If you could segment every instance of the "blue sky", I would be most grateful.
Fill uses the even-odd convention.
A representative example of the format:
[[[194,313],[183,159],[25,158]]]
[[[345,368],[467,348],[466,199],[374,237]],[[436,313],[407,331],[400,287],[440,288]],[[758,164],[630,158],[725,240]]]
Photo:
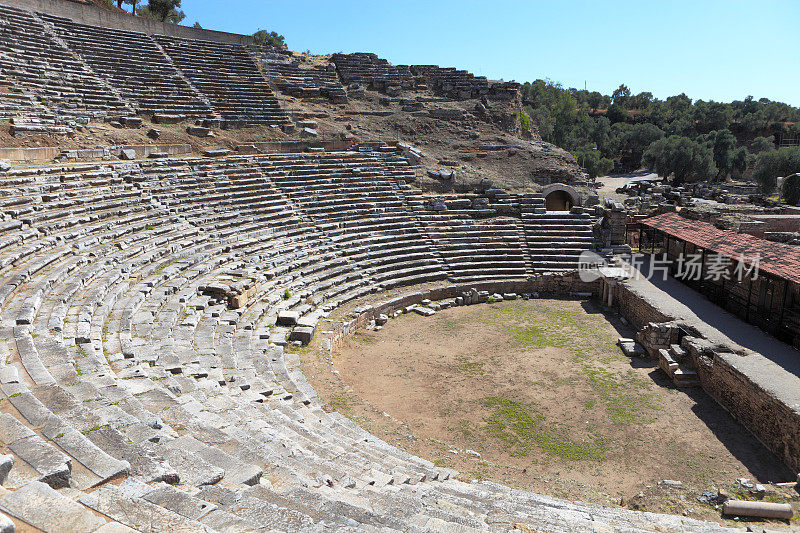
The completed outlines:
[[[649,91],[661,98],[683,92],[695,99],[730,101],[751,95],[800,105],[800,43],[796,40],[800,18],[800,0],[705,0],[533,1],[335,0],[182,0],[187,25],[198,21],[205,28],[249,34],[263,28],[283,34],[290,49],[318,53],[372,51],[396,64],[434,64],[459,67],[495,79],[525,81],[546,77],[564,85],[610,93],[622,82],[634,92]]]

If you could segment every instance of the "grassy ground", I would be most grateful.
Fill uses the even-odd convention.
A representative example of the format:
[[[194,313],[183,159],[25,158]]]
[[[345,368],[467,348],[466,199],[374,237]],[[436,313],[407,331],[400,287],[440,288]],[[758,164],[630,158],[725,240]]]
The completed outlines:
[[[489,479],[519,487],[569,498],[655,511],[683,513],[699,518],[720,519],[718,509],[696,501],[696,496],[720,487],[732,487],[738,477],[762,481],[787,481],[792,474],[701,390],[677,391],[651,361],[627,359],[614,343],[619,336],[631,336],[616,316],[605,314],[591,302],[544,300],[504,302],[445,310],[428,319],[412,313],[390,321],[381,332],[359,331],[331,356],[313,345],[301,357],[304,372],[331,408],[340,411],[385,440],[441,465],[459,469],[464,479]],[[664,479],[682,481],[679,487],[659,483]],[[775,493],[774,498],[792,498]]]

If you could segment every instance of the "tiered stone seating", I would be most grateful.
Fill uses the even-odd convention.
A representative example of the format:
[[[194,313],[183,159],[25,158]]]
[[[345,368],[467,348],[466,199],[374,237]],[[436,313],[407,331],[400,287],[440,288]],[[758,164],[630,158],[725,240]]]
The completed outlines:
[[[302,68],[294,63],[264,61],[265,72],[269,80],[281,91],[287,94],[300,97],[316,97],[323,96],[335,103],[348,103],[347,94],[338,79],[335,68],[332,64],[327,68],[318,67],[308,68]]]
[[[189,84],[184,80],[168,58],[159,48],[151,37],[141,33],[79,24],[67,19],[44,14],[39,14],[42,19],[53,25],[60,38],[96,72],[102,75],[128,100],[135,103],[137,114],[151,115],[156,113],[178,115],[190,118],[214,118],[214,113]]]
[[[68,117],[104,117],[108,115],[130,113],[131,109],[97,76],[75,58],[65,46],[53,38],[44,22],[31,12],[0,5],[0,73],[14,80],[15,84],[36,96],[49,108],[60,115]]]
[[[398,192],[397,180],[404,181],[410,171],[405,161],[394,156],[387,158],[374,154],[363,155],[355,153],[346,155],[324,155],[311,160],[293,162],[291,156],[285,160],[273,159],[277,172],[269,175],[277,186],[314,221],[348,258],[360,265],[371,278],[385,287],[443,279],[446,274],[443,270],[441,260],[432,253],[429,243]]]
[[[590,215],[583,213],[575,214],[567,212],[551,212],[542,213],[523,213],[522,218],[530,256],[533,267],[536,272],[555,272],[573,270],[577,268],[580,255],[584,251],[593,249],[593,240],[592,221]]]
[[[16,89],[10,85],[0,86],[0,119],[7,120],[18,117],[26,117],[42,119],[55,119],[50,112],[30,95],[20,91],[13,91],[9,89]],[[2,82],[8,83],[12,80],[7,79]]]
[[[57,134],[69,134],[74,131],[74,127],[55,116],[44,106],[31,95],[14,86],[11,79],[6,78],[0,84],[0,120],[9,120],[11,125],[9,132],[15,136],[31,135],[40,133]]]
[[[155,36],[156,40],[183,74],[221,116],[225,127],[234,127],[258,125],[282,125],[290,122],[288,116],[280,107],[265,78],[256,65],[255,60],[244,46],[162,36]]]
[[[464,70],[459,70],[453,67],[440,67],[436,65],[413,65],[409,68],[414,75],[435,92],[456,99],[462,99],[475,98],[489,94],[489,85],[486,77],[478,77]]]
[[[464,215],[458,216],[444,214],[440,215],[431,214],[424,218],[427,231],[445,260],[454,280],[461,282],[492,279],[524,279],[533,273],[525,254],[517,220],[502,218],[480,223],[476,222]]]
[[[403,189],[409,206],[423,225],[428,236],[432,239],[436,250],[446,262],[450,276],[454,281],[463,282],[483,280],[499,280],[524,279],[534,273],[528,256],[524,231],[520,219],[497,217],[504,207],[506,211],[519,210],[516,198],[506,194],[503,198],[494,198],[492,204],[487,197],[474,194],[425,197],[420,192],[407,185]]]
[[[675,517],[641,514],[561,501],[485,482],[466,483],[453,478],[454,473],[378,440],[341,414],[327,411],[301,372],[297,355],[284,351],[288,316],[310,323],[361,289],[347,283],[350,275],[370,291],[379,254],[392,254],[391,247],[375,253],[365,244],[371,231],[377,243],[390,234],[409,257],[422,238],[405,194],[408,169],[389,152],[350,152],[156,161],[13,170],[0,183],[0,396],[6,406],[0,418],[0,443],[4,444],[6,472],[0,510],[33,528],[46,531],[184,530],[188,531],[311,530],[506,530],[514,524],[530,524],[552,531],[608,529],[608,523],[625,530],[722,531],[718,527]],[[250,297],[233,305],[214,291],[223,283],[240,284]],[[394,271],[401,276],[405,269],[394,259]]]
[[[396,66],[372,53],[355,53],[347,54],[337,53],[332,56],[331,62],[335,64],[340,77],[344,84],[358,83],[375,90],[385,91],[390,87],[413,88],[414,81],[408,66]]]
[[[498,100],[511,100],[517,97],[520,93],[521,84],[517,82],[498,82],[490,85],[489,92],[489,97]]]

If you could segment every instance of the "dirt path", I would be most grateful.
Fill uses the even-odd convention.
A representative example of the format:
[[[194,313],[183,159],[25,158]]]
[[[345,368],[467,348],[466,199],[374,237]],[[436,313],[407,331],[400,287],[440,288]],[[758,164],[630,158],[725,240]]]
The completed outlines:
[[[318,365],[321,356],[306,349],[303,369],[331,407],[343,412],[383,438],[412,452],[461,471],[463,479],[484,478],[563,497],[607,504],[624,502],[626,506],[717,519],[720,513],[695,501],[696,494],[732,484],[737,478],[754,478],[760,482],[788,480],[791,473],[700,389],[676,390],[651,361],[627,359],[614,344],[618,336],[631,334],[616,318],[603,316],[592,303],[556,300],[519,301],[448,309],[426,319],[413,313],[390,321],[382,331],[359,331],[333,357],[333,369]],[[664,479],[681,481],[681,487],[659,485]]]

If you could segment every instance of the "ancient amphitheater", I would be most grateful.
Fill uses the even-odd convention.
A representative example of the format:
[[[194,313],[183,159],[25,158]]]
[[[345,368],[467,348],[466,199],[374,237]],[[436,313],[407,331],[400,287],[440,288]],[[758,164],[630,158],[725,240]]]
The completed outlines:
[[[396,97],[415,88],[444,102],[483,98],[488,103],[514,100],[516,84],[492,84],[465,71],[429,65],[395,66],[371,54],[336,54],[329,65],[302,69],[277,51],[252,48],[242,36],[137,22],[95,13],[92,8],[47,0],[25,1],[0,0],[0,111],[16,138],[79,133],[91,122],[115,122],[135,129],[144,117],[159,124],[181,123],[198,132],[259,126],[305,139],[184,155],[154,145],[93,154],[75,150],[60,163],[16,164],[0,173],[0,439],[5,454],[0,461],[0,531],[263,531],[350,530],[457,531],[490,530],[555,531],[727,531],[716,523],[558,499],[469,478],[384,442],[325,404],[303,374],[290,345],[320,338],[330,349],[356,329],[429,300],[460,306],[483,302],[492,294],[549,294],[569,298],[609,298],[610,281],[581,282],[575,271],[580,253],[597,247],[599,211],[580,205],[580,179],[539,192],[509,193],[488,183],[468,194],[429,195],[413,185],[421,173],[418,150],[398,142],[317,141],[312,116],[285,109],[275,91],[343,106],[366,91]],[[789,465],[798,467],[797,439],[776,437],[782,444],[767,445]],[[453,109],[422,111],[424,99],[407,98],[402,109],[448,120]],[[652,337],[671,333],[647,328],[651,316],[629,318]],[[351,311],[345,321],[326,320],[337,308]],[[781,418],[781,426],[795,432],[794,413]]]

